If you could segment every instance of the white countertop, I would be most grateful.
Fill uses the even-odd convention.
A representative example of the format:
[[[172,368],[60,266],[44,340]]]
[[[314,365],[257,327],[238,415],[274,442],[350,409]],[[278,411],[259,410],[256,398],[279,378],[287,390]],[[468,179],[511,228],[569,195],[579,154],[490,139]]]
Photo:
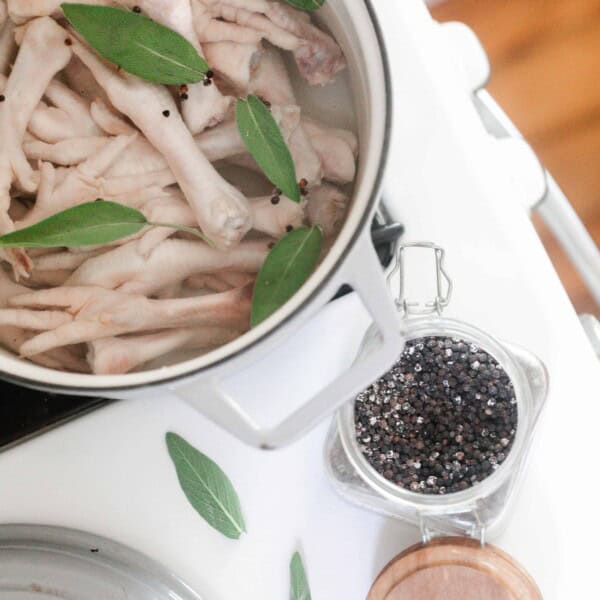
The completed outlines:
[[[322,454],[327,422],[290,448],[267,454],[247,447],[216,428],[182,402],[150,398],[115,404],[0,455],[0,523],[30,522],[69,526],[108,536],[140,550],[173,570],[208,600],[288,598],[288,564],[294,549],[302,547],[315,600],[362,600],[380,569],[397,553],[420,538],[416,528],[354,508],[337,497],[327,481]],[[441,64],[438,82],[430,89],[417,72],[423,68],[410,54],[416,24],[426,20],[415,2],[407,2],[408,9],[396,18],[391,53],[405,80],[396,94],[405,101],[396,121],[395,148],[387,184],[395,215],[405,221],[410,239],[431,239],[448,251],[448,267],[455,281],[455,293],[448,315],[466,320],[502,338],[528,348],[544,360],[551,375],[551,390],[525,479],[504,535],[493,541],[521,561],[539,583],[546,600],[589,597],[597,582],[595,541],[600,533],[595,514],[600,375],[597,361],[565,293],[524,210],[511,199],[515,184],[467,102],[460,103],[461,90],[444,88],[456,73]],[[274,384],[261,372],[245,376],[234,385],[256,401],[282,404],[296,402],[351,360],[367,322],[356,297],[331,306],[270,364],[279,375]],[[238,542],[225,539],[195,514],[180,490],[163,438],[169,429],[180,434],[217,461],[229,475],[240,494],[249,532]],[[434,28],[421,32],[425,47]],[[304,348],[303,360],[298,362],[296,348]],[[417,102],[413,88],[424,85]],[[426,49],[420,59],[427,62],[431,49]],[[427,127],[418,115],[427,114]],[[437,102],[443,91],[446,103]]]

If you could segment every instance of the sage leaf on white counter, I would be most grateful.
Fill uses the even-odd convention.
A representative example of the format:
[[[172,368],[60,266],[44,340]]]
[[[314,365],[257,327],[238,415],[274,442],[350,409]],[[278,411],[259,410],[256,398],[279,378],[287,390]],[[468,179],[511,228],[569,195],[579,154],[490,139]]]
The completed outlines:
[[[72,3],[63,3],[61,7],[69,22],[80,35],[104,58],[128,72],[148,81],[161,84],[176,85],[199,82],[205,79],[209,66],[190,42],[178,33],[142,15],[115,7]]]
[[[245,99],[238,99],[236,106],[236,120],[241,137],[248,150],[268,179],[290,199],[299,203],[301,197],[293,159],[279,127],[270,111],[261,99],[254,95],[250,95]]]
[[[166,442],[170,456],[175,466],[181,488],[192,506],[206,521],[210,525],[228,538],[237,539],[246,531],[245,523],[238,496],[229,478],[215,462],[195,448],[179,435],[169,432],[166,436]]]
[[[36,248],[77,247],[106,244],[134,235],[146,227],[166,227],[192,234],[212,245],[211,241],[204,236],[201,231],[195,228],[173,224],[156,223],[147,220],[143,213],[135,209],[113,202],[98,199],[94,202],[89,202],[66,209],[47,218],[31,226],[0,236],[0,247],[32,247]]]
[[[293,556],[290,563],[290,576],[291,580],[290,595],[290,600],[311,600],[311,595],[308,580],[300,554],[297,551]]]
[[[288,301],[302,286],[314,271],[319,259],[322,243],[322,233],[319,227],[314,226],[310,228],[302,227],[294,230],[281,239],[270,251],[257,276],[253,294],[251,312],[251,326],[255,327],[271,315]]]
[[[320,8],[325,4],[325,0],[286,0],[287,3],[298,9],[308,11],[314,11]]]

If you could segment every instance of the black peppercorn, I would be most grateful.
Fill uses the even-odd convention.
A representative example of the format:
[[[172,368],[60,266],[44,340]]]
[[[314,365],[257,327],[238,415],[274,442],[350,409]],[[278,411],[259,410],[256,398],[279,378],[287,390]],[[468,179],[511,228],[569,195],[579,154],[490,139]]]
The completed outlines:
[[[203,83],[206,87],[212,84],[212,79],[213,79],[215,75],[214,71],[213,71],[209,69],[205,74],[205,77]]]
[[[397,485],[421,494],[443,494],[467,490],[492,474],[504,461],[514,442],[518,417],[514,387],[506,372],[494,358],[475,344],[456,338],[430,336],[409,341],[399,359],[392,369],[358,396],[355,403],[355,422],[356,436],[366,459],[379,474]]]
[[[169,117],[170,115],[170,111],[168,110],[164,110],[162,113],[164,117]]]

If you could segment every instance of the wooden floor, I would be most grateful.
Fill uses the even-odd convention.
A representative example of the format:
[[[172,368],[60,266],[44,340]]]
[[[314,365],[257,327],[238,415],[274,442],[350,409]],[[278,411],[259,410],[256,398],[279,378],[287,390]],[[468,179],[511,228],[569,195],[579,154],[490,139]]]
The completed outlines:
[[[600,243],[600,0],[448,0],[431,8],[433,15],[439,21],[463,21],[476,32],[488,53],[492,67],[492,77],[488,88],[520,129],[565,192],[597,242]],[[594,303],[577,274],[537,217],[536,224],[557,269],[578,311],[600,314],[600,307]]]

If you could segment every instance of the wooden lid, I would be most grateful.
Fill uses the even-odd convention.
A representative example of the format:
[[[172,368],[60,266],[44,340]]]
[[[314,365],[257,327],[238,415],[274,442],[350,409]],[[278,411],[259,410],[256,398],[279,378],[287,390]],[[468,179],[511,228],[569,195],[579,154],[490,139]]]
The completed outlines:
[[[420,544],[408,549],[393,560],[380,574],[369,593],[367,600],[542,600],[542,596],[537,586],[527,572],[508,555],[497,548],[489,545],[481,546],[477,541],[463,538],[449,537],[435,540],[425,545]]]

